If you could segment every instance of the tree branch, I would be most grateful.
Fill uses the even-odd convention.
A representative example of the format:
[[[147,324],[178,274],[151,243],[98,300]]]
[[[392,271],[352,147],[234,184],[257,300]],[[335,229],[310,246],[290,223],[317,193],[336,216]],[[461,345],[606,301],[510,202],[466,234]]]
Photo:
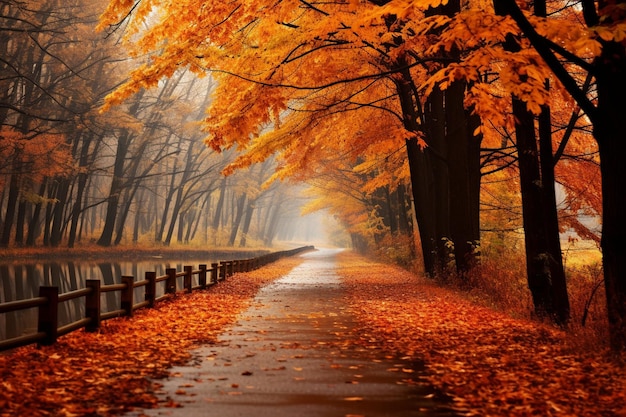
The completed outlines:
[[[568,72],[563,65],[557,58],[551,48],[549,41],[539,34],[530,23],[517,4],[514,0],[494,0],[494,5],[502,7],[505,14],[509,15],[527,37],[535,49],[550,68],[555,75],[589,118],[593,121],[597,121],[597,109],[588,98],[585,92],[578,85],[575,80]]]

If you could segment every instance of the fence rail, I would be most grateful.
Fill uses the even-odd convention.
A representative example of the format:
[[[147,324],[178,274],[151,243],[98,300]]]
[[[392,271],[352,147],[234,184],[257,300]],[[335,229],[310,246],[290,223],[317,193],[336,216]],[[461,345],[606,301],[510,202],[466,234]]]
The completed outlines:
[[[313,250],[314,246],[305,246],[295,249],[270,253],[254,258],[224,261],[211,264],[210,269],[207,264],[200,264],[197,270],[190,266],[184,266],[183,271],[178,271],[174,268],[167,268],[165,275],[157,276],[155,272],[146,272],[143,280],[137,282],[133,276],[121,276],[121,283],[107,285],[103,285],[99,279],[87,279],[85,288],[59,294],[58,286],[39,286],[39,296],[35,298],[8,302],[0,304],[0,314],[33,308],[38,308],[37,332],[0,341],[0,351],[6,350],[30,344],[53,345],[58,337],[82,328],[89,332],[97,331],[102,321],[121,316],[132,317],[134,311],[141,308],[152,308],[157,303],[178,293],[204,289],[216,284],[238,272],[249,272],[282,258]],[[85,298],[85,317],[59,327],[58,312],[60,303],[80,298]],[[108,292],[121,292],[119,309],[105,312],[101,312],[101,295]],[[144,287],[144,300],[134,300],[135,289]],[[164,282],[164,294],[157,297],[157,284]],[[181,289],[177,289],[177,279],[183,277],[183,285]],[[193,276],[198,276],[197,285],[193,285]]]

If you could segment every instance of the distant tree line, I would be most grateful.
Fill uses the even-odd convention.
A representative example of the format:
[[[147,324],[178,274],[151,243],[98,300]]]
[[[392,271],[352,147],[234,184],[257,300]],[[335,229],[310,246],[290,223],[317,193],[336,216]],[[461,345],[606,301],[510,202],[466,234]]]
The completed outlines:
[[[164,244],[197,241],[214,245],[245,246],[254,241],[268,245],[281,233],[289,234],[297,218],[293,213],[302,202],[286,185],[276,182],[264,188],[263,183],[272,175],[274,162],[269,160],[226,178],[220,173],[233,158],[233,152],[218,153],[206,147],[199,126],[213,89],[211,79],[198,80],[182,70],[163,82],[158,89],[138,92],[126,105],[104,112],[99,111],[104,97],[120,84],[133,61],[122,52],[115,37],[95,32],[94,27],[103,6],[97,2],[45,0],[41,1],[7,1],[0,5],[0,199],[0,246],[76,246],[79,242],[94,241],[103,246],[117,245],[122,242],[158,242]]]

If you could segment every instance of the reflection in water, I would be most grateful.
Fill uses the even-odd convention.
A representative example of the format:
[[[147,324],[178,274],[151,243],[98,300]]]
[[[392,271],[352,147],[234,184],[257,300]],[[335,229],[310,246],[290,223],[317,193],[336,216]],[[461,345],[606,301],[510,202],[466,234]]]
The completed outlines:
[[[23,264],[0,264],[0,303],[38,297],[40,286],[57,286],[60,294],[83,288],[87,279],[100,279],[103,285],[121,283],[121,275],[133,276],[137,281],[145,279],[145,272],[155,271],[157,276],[164,275],[166,268],[176,268],[178,272],[183,270],[184,265],[192,265],[196,270],[201,262],[209,266],[215,260],[191,260],[183,262],[170,262],[152,260],[139,262],[47,262]],[[36,332],[37,320],[37,309],[33,308],[4,314],[0,314],[0,340]],[[59,325],[62,326],[84,317],[84,297],[59,304]],[[120,291],[103,293],[101,302],[103,312],[120,309]],[[144,300],[144,287],[136,288],[134,296],[136,303]],[[163,294],[163,287],[157,286],[157,297]],[[177,283],[179,289],[182,285],[182,280]]]

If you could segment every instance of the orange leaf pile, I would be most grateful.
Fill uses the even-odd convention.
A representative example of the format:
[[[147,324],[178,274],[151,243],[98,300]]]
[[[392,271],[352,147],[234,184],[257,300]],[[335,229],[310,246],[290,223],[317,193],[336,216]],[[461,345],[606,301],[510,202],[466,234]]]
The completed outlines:
[[[362,326],[360,333],[363,343],[398,355],[425,362],[427,380],[438,389],[452,397],[455,406],[473,416],[626,416],[626,368],[605,351],[588,352],[577,349],[572,345],[566,332],[530,320],[514,319],[504,314],[474,304],[453,291],[444,289],[401,269],[368,261],[350,254],[342,254],[339,272],[349,289],[348,301]]]
[[[187,362],[190,358],[189,350],[202,343],[210,343],[245,308],[261,286],[285,274],[302,260],[296,258],[286,258],[256,271],[238,274],[205,291],[179,295],[172,299],[157,304],[156,308],[138,310],[132,319],[123,318],[106,321],[98,333],[74,332],[60,338],[56,345],[39,348],[28,346],[0,355],[0,416],[30,416],[115,415],[138,407],[147,408],[157,407],[157,399],[153,393],[158,387],[148,379],[166,376],[171,366]]]

